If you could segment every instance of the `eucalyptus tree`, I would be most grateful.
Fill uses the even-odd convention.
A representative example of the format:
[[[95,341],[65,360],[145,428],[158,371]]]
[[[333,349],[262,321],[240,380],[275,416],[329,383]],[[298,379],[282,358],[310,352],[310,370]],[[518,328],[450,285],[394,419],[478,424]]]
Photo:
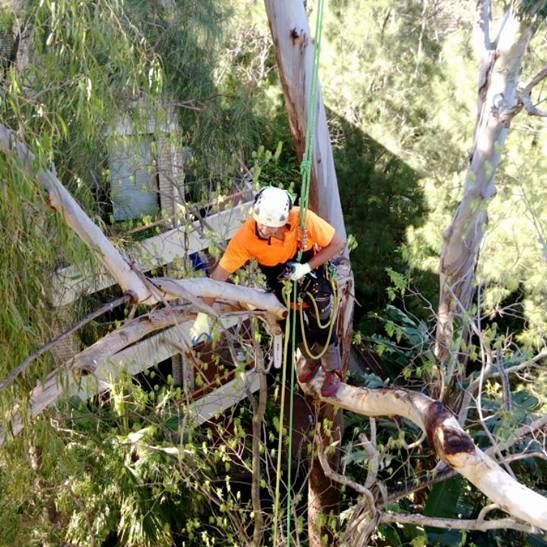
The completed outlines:
[[[516,480],[492,459],[492,452],[502,461],[511,458],[498,455],[505,445],[494,445],[487,455],[478,448],[460,426],[467,423],[464,415],[459,422],[440,403],[420,393],[398,388],[357,388],[344,384],[336,397],[322,401],[371,418],[369,438],[361,438],[361,445],[368,458],[361,458],[368,468],[365,479],[363,473],[354,481],[343,475],[322,456],[330,450],[320,444],[316,455],[324,474],[334,482],[355,489],[358,495],[349,506],[344,516],[350,520],[342,537],[347,544],[361,544],[375,533],[377,524],[398,522],[441,527],[485,530],[505,528],[528,532],[547,528],[547,512],[545,499]],[[39,212],[38,197],[45,191],[47,201],[90,248],[92,254],[101,260],[128,296],[143,309],[157,306],[181,297],[191,304],[179,308],[167,305],[162,310],[155,309],[125,323],[76,356],[70,364],[69,375],[78,383],[82,372],[92,377],[112,356],[153,332],[204,307],[198,297],[212,295],[225,297],[236,302],[246,302],[261,309],[271,322],[284,311],[278,303],[251,289],[235,288],[229,293],[227,286],[216,286],[206,280],[173,280],[145,276],[118,251],[95,223],[91,221],[63,187],[59,179],[66,178],[70,187],[77,191],[79,186],[70,169],[53,169],[48,160],[62,155],[60,150],[53,146],[42,156],[43,125],[40,131],[15,133],[4,128],[0,136],[3,157],[6,161],[6,190],[14,201],[17,196],[16,183],[23,179],[27,193],[24,207],[18,207],[14,212],[24,221],[29,206]],[[224,492],[210,486],[210,479],[198,480],[204,476],[197,472],[210,453],[209,438],[199,450],[190,442],[166,446],[150,441],[155,438],[152,426],[120,436],[112,433],[111,444],[121,449],[112,451],[113,467],[106,467],[106,472],[114,472],[113,477],[123,476],[124,489],[116,489],[117,480],[109,489],[107,480],[102,481],[104,496],[96,497],[91,478],[84,483],[75,481],[70,469],[59,498],[74,522],[63,521],[59,510],[56,514],[53,506],[48,506],[51,525],[62,531],[64,526],[73,533],[79,523],[91,535],[111,516],[110,509],[119,517],[119,540],[128,543],[148,542],[165,543],[170,541],[170,535],[166,528],[167,517],[157,520],[154,510],[173,490],[183,485],[199,493],[199,501],[208,507],[216,507],[220,512],[212,518],[211,527],[217,529],[219,536],[234,542],[267,542],[269,538],[257,510],[252,524],[255,533],[250,534],[235,497],[223,500]],[[385,507],[398,500],[398,496],[409,497],[423,489],[430,477],[416,484],[414,473],[404,485],[402,493],[386,488],[379,477],[384,448],[377,443],[376,416],[403,416],[416,424],[414,435],[419,428],[425,433],[409,444],[404,434],[393,441],[409,451],[428,437],[435,454],[445,463],[437,469],[439,479],[447,478],[450,468],[462,474],[511,517],[488,520],[483,518],[492,508],[487,505],[477,518],[463,520],[438,518],[402,512],[391,512]],[[303,5],[297,2],[278,19],[278,46],[304,52],[307,59],[312,48]],[[30,396],[30,414],[37,415],[42,412],[47,404],[56,402],[63,394],[64,373],[51,364],[41,377],[49,373],[44,386],[40,381]],[[468,391],[470,397],[480,394],[486,379],[500,377],[532,367],[545,355],[540,355],[531,362],[520,362],[507,369],[487,367]],[[138,67],[136,74],[158,76],[150,81],[157,83],[167,76],[155,70],[163,64],[155,49],[143,48],[140,52],[149,64]],[[336,197],[337,192],[333,177],[320,179],[317,168],[314,198],[320,208],[323,199]],[[544,427],[546,421],[539,419],[510,433],[507,446],[527,435],[534,435]],[[114,404],[119,410],[120,421],[126,419],[124,389],[132,389],[122,383],[103,387],[112,387]],[[93,476],[90,466],[105,466],[109,458],[91,458],[103,450],[99,443],[77,471],[87,471],[89,477]],[[74,463],[83,456],[83,450],[78,451],[83,434],[76,431],[65,431],[70,439],[65,448],[74,455]],[[3,399],[4,408],[10,413],[12,427],[19,431],[24,424],[24,414],[12,408],[14,397]],[[306,91],[298,87],[299,107],[293,115],[302,122],[306,105]],[[51,484],[37,481],[33,486],[36,492],[47,495]],[[11,305],[12,314],[25,326],[27,310],[22,315],[16,304]],[[186,527],[198,530],[203,526],[198,515],[193,514]],[[336,199],[331,199],[329,205],[334,205],[335,213],[330,219],[343,225]],[[139,499],[145,485],[151,487],[156,499]],[[63,433],[62,421],[64,409],[60,407],[61,416],[54,414],[53,421],[58,424],[59,434]],[[177,465],[171,476],[164,470],[169,468],[168,456],[174,456]],[[324,124],[318,137],[328,148],[328,138]],[[289,101],[293,90],[289,78],[283,77]],[[10,112],[5,121],[16,119],[25,122],[28,116],[15,116]],[[317,400],[321,400],[313,383],[309,393]],[[82,100],[95,90],[84,85]],[[321,537],[312,531],[309,538],[318,545]],[[12,215],[11,222],[14,234],[23,223],[15,222]],[[87,501],[96,504],[91,515],[86,512]],[[31,450],[35,447],[37,439],[24,439]],[[41,459],[51,469],[55,465],[51,458]],[[14,484],[6,479],[7,473],[0,474],[3,484]],[[328,191],[321,195],[317,189],[322,183]],[[64,440],[57,436],[55,445],[64,447]],[[160,401],[154,412],[160,413],[165,401]],[[144,464],[136,473],[135,460]],[[32,457],[34,463],[40,468],[40,458]],[[279,6],[270,2],[271,14]],[[151,525],[152,529],[147,536],[143,528]],[[308,67],[305,63],[298,69],[306,73]],[[85,114],[75,111],[75,121]],[[19,393],[25,393],[28,386],[20,386]],[[233,439],[226,439],[226,446],[233,446]],[[149,85],[147,78],[136,87]],[[329,153],[327,149],[321,157],[324,162]],[[318,437],[323,439],[327,436],[318,430]],[[295,17],[294,22],[285,20],[286,16]],[[106,425],[99,423],[96,429],[100,431]],[[85,542],[85,537],[78,536],[77,542]],[[534,446],[542,444],[539,438],[533,442]],[[6,369],[13,369],[13,363],[8,363]],[[287,69],[279,62],[282,73]],[[19,442],[12,439],[8,436],[10,444]],[[23,270],[25,265],[18,263],[17,267]],[[71,507],[84,506],[70,512]],[[28,353],[31,344],[27,341],[26,346]],[[122,475],[123,468],[131,471]],[[146,40],[137,43],[148,45]],[[33,385],[34,375],[28,384]],[[349,451],[348,456],[358,457]],[[227,467],[230,462],[221,460]],[[69,488],[77,484],[79,489]],[[46,44],[48,34],[44,32]],[[60,51],[65,42],[61,41]],[[297,28],[297,36],[292,32]],[[31,155],[33,147],[36,155]]]
[[[310,37],[303,8],[300,3],[283,5],[266,2],[269,20],[275,46],[281,81],[284,90],[291,127],[297,150],[302,148],[303,136],[305,132],[305,112],[316,105],[307,105],[305,98],[309,92],[310,75],[306,76],[306,66],[311,66],[307,50],[310,44]],[[543,3],[536,3],[531,6],[518,5],[514,7],[519,12],[515,17],[509,9],[502,24],[499,41],[500,52],[492,56],[492,62],[500,62],[499,71],[502,89],[497,91],[504,101],[514,101],[506,113],[510,117],[527,103],[530,114],[542,114],[530,103],[529,96],[532,88],[543,80],[546,71],[541,71],[523,91],[524,95],[516,97],[517,77],[519,73],[525,48],[544,7]],[[316,177],[316,189],[323,188],[322,197],[331,195],[323,190],[336,179],[333,171],[322,179],[322,175],[329,171],[332,161],[330,147],[320,145],[327,140],[327,130],[323,112],[319,106],[318,116],[319,124],[318,131],[319,135],[314,137],[319,151],[314,173]],[[447,295],[445,256],[441,261],[441,287],[440,310],[437,320],[437,354],[440,360],[440,370],[445,366],[445,357],[440,349],[439,340],[443,340],[443,333],[447,323],[443,307],[448,301],[454,306],[454,294]],[[483,158],[482,166],[499,161],[500,146],[495,147],[492,143],[491,152],[494,157]],[[466,254],[470,249],[461,238],[457,238],[459,242],[457,257],[472,256],[476,261],[476,254]],[[521,44],[522,48],[503,46],[503,27],[510,37],[506,39]],[[468,218],[460,225],[480,240],[480,231],[474,230]],[[507,26],[507,20],[513,17],[517,20],[520,16],[521,30]],[[310,541],[320,543],[319,535],[314,535],[313,522],[310,531]],[[473,281],[473,270],[468,268],[468,289]],[[505,51],[516,65],[502,59]],[[506,129],[501,121],[496,128],[502,133]],[[327,197],[331,207],[336,207],[337,201]],[[493,171],[488,167],[488,179],[491,184]],[[485,10],[488,3],[479,3],[479,9]],[[491,78],[488,85],[496,85],[496,78]],[[468,302],[462,306],[464,312],[470,308]],[[481,207],[473,209],[481,214]],[[416,66],[417,74],[419,71],[418,58]],[[535,359],[541,361],[542,353]],[[450,232],[457,223],[452,223]],[[479,155],[483,152],[481,143]],[[508,85],[512,90],[505,89]]]
[[[369,181],[368,172],[382,174],[382,165],[350,178],[340,177],[344,205],[350,212],[356,187],[360,189],[361,201],[371,212],[366,215],[346,214],[349,231],[366,230],[367,237],[356,237],[368,245],[369,268],[356,250],[354,268],[363,269],[367,278],[389,280],[381,268],[373,269],[378,261],[401,273],[407,271],[432,306],[437,307],[439,254],[443,244],[442,232],[449,224],[460,197],[472,146],[477,103],[476,86],[478,60],[473,47],[474,9],[468,3],[435,1],[398,3],[373,0],[368,2],[330,3],[325,22],[322,72],[326,104],[337,114],[330,120],[336,151],[347,138],[337,122],[339,115],[394,153],[413,170],[413,177],[396,174],[403,187],[386,186],[385,192]],[[484,259],[478,261],[477,282],[482,286],[483,310],[502,326],[506,321],[496,312],[510,301],[520,318],[518,340],[528,347],[541,347],[545,320],[541,296],[546,288],[538,271],[542,263],[545,218],[542,174],[545,169],[544,143],[546,127],[543,118],[520,115],[514,119],[502,160],[496,172],[498,196],[489,202],[490,221],[482,250]],[[528,81],[541,71],[546,56],[541,23],[524,58],[522,80]],[[400,217],[407,221],[402,231],[394,234],[403,247],[397,251],[381,255],[376,249],[384,249],[381,231],[375,232],[374,218],[377,208],[385,216],[385,234],[392,234]],[[422,202],[422,213],[405,216],[404,204]],[[425,320],[428,313],[422,305],[411,310]],[[358,288],[358,295],[367,302],[375,295]],[[503,13],[505,4],[493,2],[493,13]],[[371,313],[369,321],[356,326],[364,331],[375,318]],[[533,95],[540,99],[541,90],[539,85]],[[363,30],[355,21],[364,19]]]
[[[233,101],[228,104],[217,85],[215,58],[210,55],[220,43],[224,9],[218,2],[158,2],[153,12],[147,2],[102,1],[77,3],[63,0],[59,2],[3,2],[1,8],[2,43],[0,109],[2,123],[12,128],[35,152],[35,164],[55,165],[54,177],[60,177],[81,204],[70,215],[76,221],[83,208],[92,219],[85,221],[95,235],[89,234],[100,245],[102,229],[112,232],[109,199],[109,137],[120,118],[130,110],[134,125],[147,129],[151,107],[158,104],[176,111],[183,133],[176,145],[193,147],[192,162],[210,166],[195,183],[209,190],[223,184],[229,158],[230,168],[246,143],[245,135],[256,131],[255,116],[250,114],[240,94],[231,89]],[[70,262],[93,272],[101,261],[101,253],[91,253],[46,209],[34,209],[38,190],[7,157],[0,158],[2,181],[0,205],[1,240],[0,294],[7,304],[0,314],[0,344],[8,349],[0,359],[1,376],[5,378],[42,342],[50,340],[97,305],[93,298],[60,308],[52,307],[50,290],[55,270]],[[90,539],[95,532],[98,543],[115,529],[130,544],[166,537],[157,521],[157,534],[147,525],[139,528],[138,522],[155,520],[154,503],[148,507],[129,476],[117,474],[91,458],[77,471],[77,457],[57,460],[53,474],[50,457],[29,458],[29,453],[58,454],[55,435],[36,434],[3,452],[0,470],[2,486],[15,495],[2,501],[2,530],[16,543],[25,544],[40,540],[61,543],[70,535],[70,506],[76,508],[82,498],[97,496],[96,513],[85,521],[97,524],[83,527]],[[14,403],[28,388],[56,367],[61,358],[57,353],[47,353],[0,393],[1,415],[6,419]],[[53,208],[67,191],[50,186]],[[83,337],[90,341],[104,328],[95,323]],[[55,473],[66,478],[65,489],[53,487]],[[125,260],[119,272],[134,279],[135,274]],[[108,473],[112,473],[112,504],[108,503]],[[91,480],[87,485],[72,479],[81,473]],[[98,435],[96,450],[109,440]],[[65,509],[54,510],[56,495]],[[103,510],[118,517],[103,519]],[[86,489],[93,483],[97,484],[97,492]],[[123,456],[118,461],[120,471],[124,470]],[[51,182],[47,167],[42,175]],[[141,296],[149,291],[141,284]],[[79,351],[79,341],[70,350]]]
[[[532,92],[547,76],[546,66],[526,84],[520,81],[523,62],[532,36],[547,14],[545,2],[516,2],[507,8],[500,21],[497,35],[493,40],[491,34],[491,5],[489,0],[477,3],[477,40],[481,50],[481,64],[478,85],[478,109],[473,147],[471,151],[462,200],[450,225],[443,236],[445,240],[441,257],[439,311],[437,330],[437,354],[442,368],[447,365],[451,348],[455,317],[469,313],[474,293],[473,287],[476,267],[487,220],[487,204],[496,194],[496,173],[512,120],[517,113],[524,108],[530,115],[546,115],[533,104]]]
[[[529,523],[532,527],[523,527],[516,520],[491,521],[490,526],[511,528],[533,532],[536,528],[547,529],[547,500],[518,482],[485,453],[478,448],[463,430],[456,419],[441,403],[421,394],[398,388],[374,389],[358,388],[343,384],[335,396],[326,399],[320,396],[320,378],[304,388],[307,392],[324,401],[367,416],[403,416],[418,425],[428,437],[437,455],[449,466],[464,476],[502,508],[515,517]],[[232,291],[234,296],[225,293],[224,284],[208,280],[201,280],[196,284],[189,284],[182,281],[134,276],[107,239],[97,235],[97,228],[77,206],[72,198],[63,188],[53,173],[35,168],[31,152],[7,130],[2,128],[0,144],[3,153],[13,158],[26,173],[36,178],[46,189],[48,201],[76,231],[80,237],[96,250],[113,276],[123,283],[126,292],[143,305],[156,304],[160,293],[163,301],[167,298],[185,298],[200,309],[207,307],[195,299],[199,296],[214,296],[248,302],[272,314],[272,320],[283,314],[283,308],[276,300],[260,293],[253,295],[253,289]],[[351,526],[350,537],[366,538],[373,532],[375,524],[382,519],[370,490],[365,486],[358,491],[365,496],[366,513],[362,513],[363,507],[358,507],[350,522]],[[90,359],[91,366],[85,369],[91,374],[102,362],[106,362],[112,355],[158,327],[151,316],[143,324],[144,329],[137,333],[137,339],[129,334],[133,328],[131,322],[120,329],[119,344],[98,344],[102,351]],[[36,416],[62,396],[60,371],[54,371],[46,383],[46,390],[39,386],[31,393],[31,414]],[[318,456],[328,476],[340,481],[344,480],[326,461],[323,453],[327,447],[321,446]],[[11,425],[16,431],[21,429],[21,417],[12,413]],[[455,522],[430,519],[428,524],[452,527]],[[545,420],[540,420],[531,428],[527,428],[524,433],[543,427]],[[178,321],[175,310],[170,309],[168,315],[171,322]],[[388,513],[384,516],[385,522],[392,522],[396,517]],[[322,541],[319,534],[316,541]]]

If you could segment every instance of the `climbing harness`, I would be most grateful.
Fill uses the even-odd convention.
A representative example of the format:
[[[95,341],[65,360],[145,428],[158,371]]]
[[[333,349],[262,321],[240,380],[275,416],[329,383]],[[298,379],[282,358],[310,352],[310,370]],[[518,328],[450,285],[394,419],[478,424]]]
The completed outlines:
[[[302,306],[296,311],[299,312],[299,317],[301,330],[302,342],[306,352],[307,356],[313,360],[318,360],[326,353],[331,341],[334,328],[336,321],[339,305],[337,286],[335,279],[331,279],[330,283],[333,293],[328,297],[332,299],[333,305],[326,323],[321,323],[321,316],[319,308],[317,304],[317,298],[311,292],[307,291],[305,293],[311,303],[316,323],[322,329],[329,328],[328,333],[322,350],[317,354],[313,353],[307,339],[304,321],[304,310]],[[299,299],[303,302],[303,298]]]

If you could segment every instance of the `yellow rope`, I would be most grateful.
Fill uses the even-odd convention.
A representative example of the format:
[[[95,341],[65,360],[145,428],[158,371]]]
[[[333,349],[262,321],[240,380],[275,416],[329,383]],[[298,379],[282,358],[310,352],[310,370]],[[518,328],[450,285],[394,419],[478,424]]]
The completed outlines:
[[[324,346],[322,350],[319,354],[315,355],[312,353],[307,341],[303,315],[305,314],[301,305],[300,309],[300,321],[302,340],[307,356],[314,360],[318,360],[326,353],[332,337],[333,328],[336,321],[337,316],[340,303],[338,297],[338,293],[335,281],[331,281],[331,285],[333,289],[333,309],[329,321],[325,324],[325,328],[328,324],[329,328],[328,335]],[[317,305],[312,295],[310,295],[318,320],[318,324],[323,328],[320,323]]]
[[[273,547],[277,546],[278,530],[278,521],[280,497],[281,465],[281,459],[283,448],[284,426],[284,416],[286,389],[286,376],[288,365],[287,360],[289,339],[291,339],[290,332],[291,325],[290,320],[290,300],[292,289],[292,283],[286,283],[282,290],[282,296],[286,306],[289,311],[286,322],[283,355],[283,365],[281,395],[281,405],[279,421],[279,431],[278,448],[276,470],[276,480],[273,519]],[[294,358],[294,352],[291,352],[291,358]]]

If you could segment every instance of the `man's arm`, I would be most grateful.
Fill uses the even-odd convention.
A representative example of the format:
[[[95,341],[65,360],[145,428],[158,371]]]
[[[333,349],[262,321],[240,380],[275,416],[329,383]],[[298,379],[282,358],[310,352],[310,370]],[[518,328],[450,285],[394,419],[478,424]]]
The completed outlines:
[[[325,247],[321,248],[319,252],[314,255],[309,261],[310,267],[312,271],[330,260],[340,253],[344,248],[346,243],[336,232],[332,238],[330,243]]]
[[[309,262],[301,264],[292,261],[288,263],[291,267],[291,271],[288,280],[297,281],[312,271],[325,263],[341,252],[345,245],[345,241],[340,238],[335,232],[328,245],[320,249],[319,252],[312,257]]]

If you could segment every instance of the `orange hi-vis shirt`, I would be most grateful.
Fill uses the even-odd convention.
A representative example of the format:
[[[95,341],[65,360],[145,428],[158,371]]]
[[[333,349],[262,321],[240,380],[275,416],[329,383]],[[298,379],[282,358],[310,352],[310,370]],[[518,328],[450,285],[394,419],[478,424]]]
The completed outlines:
[[[219,263],[222,268],[231,274],[240,268],[253,258],[262,266],[276,266],[294,258],[301,245],[302,231],[299,227],[299,207],[293,207],[290,212],[286,227],[284,242],[276,238],[263,239],[258,236],[256,222],[252,217],[247,220],[230,241],[224,254]],[[330,244],[335,233],[334,227],[308,209],[306,216],[307,238],[306,247],[301,250],[305,251],[318,247],[323,248]]]

